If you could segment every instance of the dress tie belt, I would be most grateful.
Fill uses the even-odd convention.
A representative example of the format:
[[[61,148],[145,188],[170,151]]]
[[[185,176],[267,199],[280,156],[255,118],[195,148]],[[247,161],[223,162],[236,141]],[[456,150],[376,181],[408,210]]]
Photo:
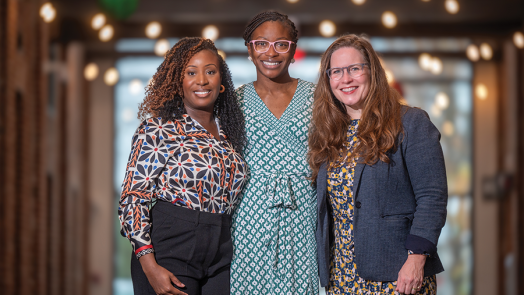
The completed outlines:
[[[287,270],[283,268],[279,269],[279,265],[288,265],[287,260],[292,257],[285,252],[292,250],[292,243],[293,237],[289,234],[291,230],[289,224],[285,219],[288,211],[297,209],[296,201],[296,197],[293,191],[293,179],[297,180],[300,178],[310,176],[308,173],[294,173],[278,171],[267,172],[263,171],[258,171],[253,174],[262,175],[267,177],[264,186],[264,191],[266,198],[265,206],[270,213],[270,222],[266,223],[265,228],[265,234],[262,240],[264,244],[269,250],[272,256],[272,267],[274,271],[279,272],[284,276]]]

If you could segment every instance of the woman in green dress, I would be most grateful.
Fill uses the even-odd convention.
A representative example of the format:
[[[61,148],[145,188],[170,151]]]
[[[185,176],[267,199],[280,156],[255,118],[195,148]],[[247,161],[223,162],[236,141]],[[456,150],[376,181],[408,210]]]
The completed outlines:
[[[292,63],[297,41],[297,31],[293,23],[284,15],[277,12],[269,11],[256,15],[246,28],[244,36],[250,59],[257,68],[257,80],[236,90],[245,117],[248,142],[244,155],[250,169],[250,176],[239,205],[233,217],[232,233],[234,252],[231,268],[231,294],[318,294],[318,268],[316,258],[315,232],[317,219],[315,190],[308,179],[311,175],[307,160],[307,137],[315,84],[290,77],[288,67]]]

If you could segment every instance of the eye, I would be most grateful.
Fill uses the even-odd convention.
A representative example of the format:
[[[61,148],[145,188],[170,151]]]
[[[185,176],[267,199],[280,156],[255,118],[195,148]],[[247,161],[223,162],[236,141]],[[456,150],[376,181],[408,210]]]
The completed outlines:
[[[208,70],[207,69],[206,74],[211,75],[213,75],[217,73],[217,71],[215,70]]]
[[[357,72],[361,70],[362,69],[358,66],[354,66],[350,68],[350,71],[353,72]]]
[[[189,76],[193,76],[197,74],[193,71],[188,71],[185,73]]]
[[[331,74],[335,74],[333,75],[339,74],[341,73],[341,69],[339,68],[334,68],[332,69],[331,70]]]
[[[264,47],[267,45],[267,42],[261,41],[257,41],[259,42],[255,42],[256,47],[257,46]]]

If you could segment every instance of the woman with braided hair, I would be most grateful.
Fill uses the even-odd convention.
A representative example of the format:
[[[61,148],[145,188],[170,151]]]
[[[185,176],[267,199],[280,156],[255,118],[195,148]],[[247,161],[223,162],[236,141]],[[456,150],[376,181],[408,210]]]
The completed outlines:
[[[245,29],[244,37],[249,57],[257,69],[257,80],[237,88],[237,93],[246,121],[246,133],[248,141],[245,151],[245,159],[250,168],[250,176],[239,205],[234,214],[232,229],[234,252],[231,268],[231,294],[318,294],[318,270],[316,258],[315,230],[316,226],[316,201],[315,192],[308,179],[311,175],[306,157],[307,151],[307,137],[315,84],[290,77],[288,68],[293,59],[298,39],[296,28],[286,15],[271,10],[256,15]]]
[[[133,248],[131,267],[134,294],[229,294],[230,265],[233,252],[230,230],[232,211],[245,182],[247,167],[240,153],[244,147],[245,140],[244,119],[235,95],[230,73],[227,66],[211,40],[200,38],[183,38],[167,53],[147,89],[145,98],[140,107],[139,117],[145,119],[135,132],[120,201],[119,214],[122,235],[129,239]],[[157,200],[156,204],[150,209],[153,200]]]

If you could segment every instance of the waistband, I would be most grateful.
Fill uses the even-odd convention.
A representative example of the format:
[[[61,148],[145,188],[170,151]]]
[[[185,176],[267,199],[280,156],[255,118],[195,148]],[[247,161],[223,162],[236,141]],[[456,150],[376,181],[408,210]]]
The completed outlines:
[[[175,205],[169,202],[161,201],[159,200],[152,208],[152,210],[157,210],[169,216],[173,216],[173,217],[198,224],[205,224],[226,227],[230,227],[232,218],[230,214],[216,213],[212,213],[195,210]]]

